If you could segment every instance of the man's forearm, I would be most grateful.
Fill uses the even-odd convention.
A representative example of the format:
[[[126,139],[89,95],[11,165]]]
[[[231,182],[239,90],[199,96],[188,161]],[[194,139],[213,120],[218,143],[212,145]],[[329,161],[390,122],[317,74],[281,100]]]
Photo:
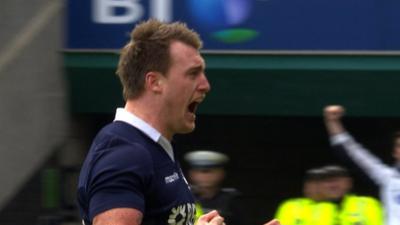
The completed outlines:
[[[330,136],[336,135],[341,133],[345,132],[345,127],[344,129],[343,125],[340,120],[329,120],[325,119],[325,125],[328,132]]]

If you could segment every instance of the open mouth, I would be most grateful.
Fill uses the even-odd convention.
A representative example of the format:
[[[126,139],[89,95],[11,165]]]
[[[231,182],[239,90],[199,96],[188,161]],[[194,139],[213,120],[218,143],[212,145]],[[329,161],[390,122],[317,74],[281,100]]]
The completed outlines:
[[[193,102],[189,104],[188,109],[189,112],[195,114],[199,104],[199,102]]]

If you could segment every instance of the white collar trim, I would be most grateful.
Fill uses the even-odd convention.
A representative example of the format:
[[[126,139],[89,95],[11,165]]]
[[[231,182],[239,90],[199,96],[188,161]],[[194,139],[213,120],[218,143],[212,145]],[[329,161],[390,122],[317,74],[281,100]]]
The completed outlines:
[[[127,123],[137,128],[143,132],[154,141],[157,142],[161,136],[160,132],[159,132],[154,128],[146,122],[135,115],[133,113],[129,112],[123,108],[117,108],[114,121],[122,121]]]
[[[149,124],[137,116],[123,108],[117,108],[114,121],[120,121],[125,122],[135,127],[140,130],[144,133],[151,139],[155,142],[161,145],[173,161],[174,161],[173,149],[171,144],[166,138],[161,135],[161,133],[154,128]]]

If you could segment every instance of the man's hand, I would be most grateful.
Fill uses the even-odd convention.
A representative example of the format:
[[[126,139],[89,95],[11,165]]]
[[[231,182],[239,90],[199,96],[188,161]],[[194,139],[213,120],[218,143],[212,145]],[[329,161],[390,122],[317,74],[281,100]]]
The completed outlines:
[[[340,120],[341,118],[344,114],[345,110],[342,106],[338,105],[331,105],[324,108],[324,116],[325,120]]]
[[[210,212],[199,217],[199,218],[195,225],[225,225],[224,220],[224,218],[220,216],[218,212],[215,210],[214,210]]]
[[[345,130],[341,122],[341,118],[343,117],[345,110],[342,106],[338,105],[331,105],[325,107],[323,112],[325,124],[329,135],[334,135],[339,134],[345,132]]]
[[[266,225],[280,225],[280,222],[276,219],[271,220],[270,222],[263,224]]]

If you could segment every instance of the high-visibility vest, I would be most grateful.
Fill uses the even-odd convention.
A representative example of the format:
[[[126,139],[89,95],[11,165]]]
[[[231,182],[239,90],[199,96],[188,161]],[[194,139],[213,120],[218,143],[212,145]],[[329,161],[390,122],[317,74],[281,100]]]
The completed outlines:
[[[383,214],[383,210],[381,205],[379,201],[374,198],[370,197],[349,195],[345,197],[341,203],[340,209],[335,208],[338,215],[338,220],[340,221],[340,225],[383,225],[384,223]]]
[[[376,199],[369,197],[364,197],[348,195],[343,200],[340,205],[329,202],[316,202],[306,198],[291,199],[284,202],[280,205],[276,214],[276,218],[280,221],[282,225],[383,225],[383,214],[381,205]]]
[[[275,216],[280,222],[283,225],[325,225],[331,224],[332,221],[329,220],[333,218],[331,214],[334,210],[333,204],[326,202],[316,202],[308,198],[296,198],[287,200],[280,205]],[[329,217],[326,215],[330,215]]]
[[[200,203],[198,202],[195,203],[196,212],[195,216],[195,220],[197,223],[197,221],[201,215],[205,214],[204,213],[203,209]]]

